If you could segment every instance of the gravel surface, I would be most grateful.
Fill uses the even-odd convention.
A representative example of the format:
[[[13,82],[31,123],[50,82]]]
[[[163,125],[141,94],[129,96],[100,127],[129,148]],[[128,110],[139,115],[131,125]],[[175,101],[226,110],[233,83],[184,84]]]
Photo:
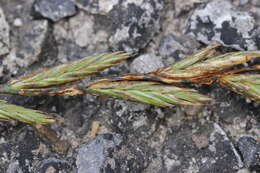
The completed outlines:
[[[14,121],[10,122],[0,122],[0,172],[7,173],[172,173],[255,173],[260,170],[260,117],[260,105],[250,101],[216,84],[209,86],[195,86],[202,92],[213,98],[215,102],[211,104],[197,107],[193,106],[177,106],[173,108],[162,108],[116,99],[95,97],[90,95],[67,97],[28,97],[4,95],[0,95],[0,98],[11,103],[48,112],[62,120],[62,123],[54,124],[48,127],[55,131],[53,140],[48,139],[39,133],[30,125]],[[166,67],[186,55],[217,41],[223,45],[219,52],[242,50],[260,50],[260,5],[258,0],[177,0],[173,1],[167,0],[51,0],[0,0],[0,79],[2,83],[14,78],[34,71],[99,53],[119,50],[134,53],[135,57],[114,67],[105,70],[88,78],[86,82],[97,77],[123,74],[129,72],[147,72],[160,68]]]

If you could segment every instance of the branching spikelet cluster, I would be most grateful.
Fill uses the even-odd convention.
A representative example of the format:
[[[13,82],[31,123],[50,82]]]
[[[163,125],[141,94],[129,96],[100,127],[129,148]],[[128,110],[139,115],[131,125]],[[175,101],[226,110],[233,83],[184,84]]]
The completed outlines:
[[[183,87],[183,84],[187,83],[204,84],[208,85],[214,82],[218,82],[225,87],[254,101],[260,101],[260,66],[256,65],[252,67],[242,68],[238,68],[238,65],[242,64],[260,57],[260,51],[247,51],[233,52],[221,55],[215,55],[215,49],[221,45],[215,44],[201,50],[194,54],[187,56],[178,62],[164,69],[160,69],[144,74],[127,74],[109,79],[107,78],[94,81],[86,85],[82,84],[81,80],[87,76],[93,74],[129,58],[131,55],[123,52],[107,53],[70,62],[45,70],[30,74],[11,81],[4,85],[0,86],[0,93],[30,96],[48,95],[49,96],[57,95],[64,96],[69,96],[81,94],[90,94],[100,96],[108,96],[157,106],[168,107],[176,105],[199,105],[212,100],[208,97],[193,89]],[[0,120],[7,120],[13,119],[29,123],[50,123],[55,121],[54,119],[42,112],[29,109],[9,104],[0,100]]]

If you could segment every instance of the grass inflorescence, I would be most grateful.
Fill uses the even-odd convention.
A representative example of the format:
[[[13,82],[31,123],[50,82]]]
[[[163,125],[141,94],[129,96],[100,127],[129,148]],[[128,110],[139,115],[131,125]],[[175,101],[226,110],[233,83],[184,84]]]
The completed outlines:
[[[0,86],[0,93],[9,94],[14,94],[28,96],[52,95],[69,96],[83,94],[90,94],[100,96],[105,96],[139,102],[156,106],[169,107],[176,105],[199,105],[212,100],[208,96],[201,94],[194,89],[188,88],[184,88],[183,84],[189,83],[202,84],[209,84],[216,82],[237,93],[254,101],[260,101],[260,70],[259,65],[245,68],[240,68],[237,66],[260,57],[260,51],[245,51],[233,52],[220,55],[215,55],[215,49],[219,47],[219,43],[208,47],[188,56],[168,67],[144,74],[126,74],[112,79],[106,78],[94,81],[86,85],[81,84],[81,80],[90,75],[105,69],[125,60],[131,56],[130,54],[121,52],[107,53],[89,57],[59,65],[52,68],[43,70],[12,80],[6,84]],[[29,123],[37,123],[41,124],[54,122],[55,120],[46,114],[39,111],[29,109],[14,105],[9,104],[0,100],[0,119],[5,120],[17,120]]]

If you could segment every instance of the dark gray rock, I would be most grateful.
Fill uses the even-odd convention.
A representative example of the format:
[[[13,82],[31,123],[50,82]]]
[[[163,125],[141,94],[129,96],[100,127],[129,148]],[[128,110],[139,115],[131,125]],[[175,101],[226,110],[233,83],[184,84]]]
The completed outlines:
[[[191,37],[184,35],[179,36],[172,34],[168,34],[164,36],[161,38],[158,50],[159,48],[159,53],[165,60],[166,58],[166,63],[169,65],[174,63],[174,62],[178,60],[185,55],[191,54],[194,50],[198,49],[200,45],[196,40]]]
[[[21,28],[20,37],[21,37],[16,44],[17,48],[16,57],[24,60],[23,65],[19,65],[22,66],[27,67],[37,61],[42,52],[48,50],[42,50],[43,47],[46,40],[48,36],[48,29],[49,25],[47,20],[38,20],[30,23]]]
[[[33,162],[35,161],[40,157],[41,157],[43,153],[39,153],[34,150],[37,150],[40,144],[40,139],[38,133],[33,130],[29,128],[23,128],[23,129],[13,134],[12,138],[7,141],[0,144],[0,151],[2,151],[0,155],[0,169],[2,170],[6,170],[8,173],[19,172],[17,173],[24,172],[32,173],[33,167],[35,163]]]
[[[142,173],[162,173],[166,172],[164,170],[163,156],[164,156],[163,150],[165,146],[165,142],[168,138],[167,132],[169,129],[162,125],[159,125],[156,130],[153,134],[147,141],[148,141],[146,145],[150,146],[145,148],[151,148],[150,151],[152,154],[150,155],[149,164],[146,168]]]
[[[6,173],[22,173],[23,172],[20,166],[18,161],[16,160],[12,162],[11,162],[8,167],[6,171]]]
[[[130,72],[133,73],[147,73],[158,69],[162,69],[164,66],[163,61],[162,63],[162,58],[153,54],[144,54],[134,59],[134,60],[130,66]]]
[[[110,110],[111,110],[111,116],[109,116],[109,124],[111,127],[113,129],[118,133],[125,135],[127,137],[133,136],[134,137],[138,137],[138,140],[143,138],[147,138],[151,136],[156,130],[156,128],[161,118],[163,118],[164,114],[160,108],[155,108],[148,105],[122,100],[111,100],[111,102],[108,102]]]
[[[43,160],[37,165],[35,170],[33,171],[36,173],[52,173],[56,172],[67,173],[71,173],[71,166],[69,162],[64,160],[58,159],[54,157],[51,157]]]
[[[10,142],[2,142],[0,145],[0,150],[2,151],[0,155],[0,159],[3,161],[0,162],[0,166],[1,170],[5,170],[8,169],[9,165],[10,165],[13,158],[12,155],[14,153],[13,148],[13,144]],[[19,163],[16,159],[14,162],[16,162],[15,166],[18,170],[19,169],[21,168],[17,168],[19,164]],[[12,167],[14,167],[14,163],[13,162],[13,166],[9,166]],[[14,168],[9,168],[12,169],[16,169]]]
[[[159,31],[161,19],[162,10],[164,6],[164,1],[157,0],[147,1],[149,0],[133,1],[117,1],[117,0],[106,2],[107,1],[77,1],[77,6],[88,13],[81,12],[74,17],[70,18],[69,23],[58,23],[54,30],[55,36],[60,37],[56,40],[61,40],[64,47],[64,40],[59,38],[65,37],[69,42],[73,42],[82,49],[82,52],[95,53],[95,52],[106,51],[110,48],[114,50],[123,50],[129,52],[136,52],[143,48],[152,40],[154,35]]]
[[[109,32],[99,25],[99,21],[93,16],[89,14],[83,12],[79,12],[76,16],[72,17],[67,21],[58,22],[54,26],[54,35],[58,45],[58,59],[62,62],[64,62],[81,58],[108,51],[108,46],[107,41],[109,36]],[[110,28],[106,26],[105,29]]]
[[[77,4],[77,5],[79,8],[84,10],[90,13],[95,14],[101,14],[106,15],[109,11],[113,9],[113,7],[119,3],[119,0],[112,0],[108,1],[100,0],[76,0]]]
[[[258,167],[259,170],[260,168],[260,143],[255,140],[254,138],[248,136],[244,136],[240,138],[238,142],[238,147],[243,159],[245,166],[248,167],[254,168]]]
[[[110,134],[101,134],[103,135],[98,135],[95,139],[86,144],[83,144],[79,147],[78,152],[76,164],[78,169],[78,173],[100,173],[105,161],[109,156],[109,152],[113,152],[113,151],[117,145],[118,146],[122,141],[121,137],[116,135]],[[111,165],[112,167],[115,165]]]
[[[167,58],[168,57],[174,57],[174,58],[178,59],[184,54],[185,48],[180,42],[178,38],[174,35],[172,34],[168,34],[161,39],[159,47],[159,51],[160,55]]]
[[[85,95],[85,96],[72,97],[60,100],[60,105],[62,105],[62,110],[65,110],[63,114],[64,116],[65,121],[70,129],[74,131],[79,135],[83,135],[87,134],[88,131],[90,126],[90,119],[97,113],[100,108],[100,101],[97,97],[89,95]],[[72,107],[74,108],[66,109],[66,108],[68,107]]]
[[[148,153],[146,153],[147,147],[139,145],[135,145],[134,142],[126,143],[122,141],[122,137],[112,134],[108,133],[106,134],[101,134],[97,136],[97,137],[86,144],[82,144],[77,150],[77,157],[76,164],[78,169],[78,173],[108,173],[112,172],[119,173],[141,172],[147,165],[147,161]]]
[[[55,61],[56,55],[56,50],[55,41],[50,31],[51,29],[50,23],[46,20],[32,20],[32,16],[30,14],[34,0],[22,0],[20,1],[14,1],[7,3],[0,1],[0,5],[4,8],[7,20],[14,25],[10,25],[11,32],[10,37],[10,43],[11,47],[10,49],[10,53],[4,57],[2,62],[4,70],[7,73],[3,76],[14,75],[24,73],[28,73],[33,70],[26,68],[33,65],[36,68],[42,65],[46,62],[51,62],[52,65]],[[18,19],[19,25],[15,24]]]
[[[165,147],[163,151],[163,157],[165,168],[165,172],[182,172],[217,173],[221,172],[226,173],[234,173],[243,166],[241,159],[238,154],[232,143],[222,129],[218,124],[208,123],[201,125],[197,128],[192,130],[192,126],[186,123],[182,125],[177,127],[172,128],[172,133],[169,134],[169,137],[165,144],[164,143]]]
[[[49,25],[47,20],[40,20],[36,21],[33,21],[29,23],[28,23],[19,29],[19,35],[15,42],[9,55],[4,59],[3,64],[6,65],[9,70],[14,74],[16,74],[19,67],[23,67],[24,68],[29,66],[38,61],[39,59],[44,57],[44,52],[48,52],[50,56],[53,49],[53,48],[47,50],[43,50],[43,49],[47,42],[48,34],[48,27]]]
[[[136,1],[126,0],[115,6],[108,14],[108,15],[112,21],[113,25],[113,30],[112,34],[109,39],[109,43],[112,48],[116,50],[122,50],[130,52],[136,52],[145,47],[147,44],[160,29],[161,15],[162,10],[164,6],[164,1],[156,0],[144,0]]]
[[[33,14],[37,17],[41,17],[49,19],[55,22],[63,18],[76,14],[76,7],[73,0],[36,0],[33,6]]]
[[[218,119],[222,122],[230,124],[232,122],[235,126],[237,123],[238,118],[241,119],[248,121],[246,117],[249,115],[249,116],[253,116],[254,114],[258,115],[260,108],[259,106],[248,103],[245,98],[235,93],[217,85],[212,85],[211,91],[209,92],[214,93],[214,98],[216,102],[216,103],[220,103],[216,106],[212,106],[212,110],[217,119]],[[234,106],[229,106],[232,105]],[[256,127],[258,126],[257,124]]]
[[[8,53],[10,48],[10,44],[9,31],[10,33],[9,24],[7,22],[5,18],[5,15],[2,9],[0,7],[0,56]]]
[[[91,14],[98,14],[99,17],[95,16],[96,20],[102,19],[102,25],[105,25],[107,33],[109,33],[109,46],[115,50],[122,50],[126,51],[135,52],[145,47],[155,34],[159,31],[161,19],[161,15],[163,7],[165,2],[160,0],[146,0],[134,1],[128,0],[124,1],[114,0],[108,2],[101,0],[77,0],[77,6],[85,11]]]
[[[198,4],[208,2],[208,0],[184,0],[186,1],[179,0],[175,0],[174,3],[177,16],[178,15],[179,15],[183,13],[188,12],[192,9],[193,9],[196,4]]]
[[[77,45],[81,47],[85,47],[88,49],[93,51],[93,52],[97,51],[98,48],[105,50],[107,49],[107,45],[106,45],[108,37],[108,31],[104,30],[103,31],[103,27],[97,26],[99,22],[97,20],[94,16],[83,13],[85,12],[80,12],[79,14],[69,20],[69,27],[70,25],[69,31],[71,35],[72,39]]]
[[[259,42],[258,38],[259,32],[259,27],[256,23],[255,19],[251,13],[244,11],[240,11],[233,6],[230,1],[222,0],[216,0],[208,3],[204,8],[200,8],[194,11],[194,12],[190,18],[188,24],[187,33],[193,36],[198,40],[204,43],[208,44],[214,40],[219,42],[226,46],[234,48],[241,50],[254,50],[259,49]]]

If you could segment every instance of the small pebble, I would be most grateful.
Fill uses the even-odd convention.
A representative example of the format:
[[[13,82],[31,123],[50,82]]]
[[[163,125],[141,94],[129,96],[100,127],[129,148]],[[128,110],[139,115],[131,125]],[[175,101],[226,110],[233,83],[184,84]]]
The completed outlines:
[[[132,63],[130,67],[131,74],[132,73],[147,73],[155,70],[160,69],[164,67],[164,65],[162,61],[162,58],[154,55],[152,54],[145,54],[135,58],[135,59]]]
[[[246,167],[252,168],[259,167],[260,165],[260,143],[253,138],[249,136],[244,136],[240,138],[238,142],[238,149],[239,149],[243,159],[243,161]]]
[[[20,18],[16,18],[13,23],[14,26],[17,27],[21,27],[23,24],[22,20]]]
[[[248,168],[245,168],[238,170],[237,173],[251,173],[249,169]]]
[[[193,134],[192,139],[198,149],[201,149],[207,147],[209,145],[209,141],[207,136],[203,135],[194,135]]]

